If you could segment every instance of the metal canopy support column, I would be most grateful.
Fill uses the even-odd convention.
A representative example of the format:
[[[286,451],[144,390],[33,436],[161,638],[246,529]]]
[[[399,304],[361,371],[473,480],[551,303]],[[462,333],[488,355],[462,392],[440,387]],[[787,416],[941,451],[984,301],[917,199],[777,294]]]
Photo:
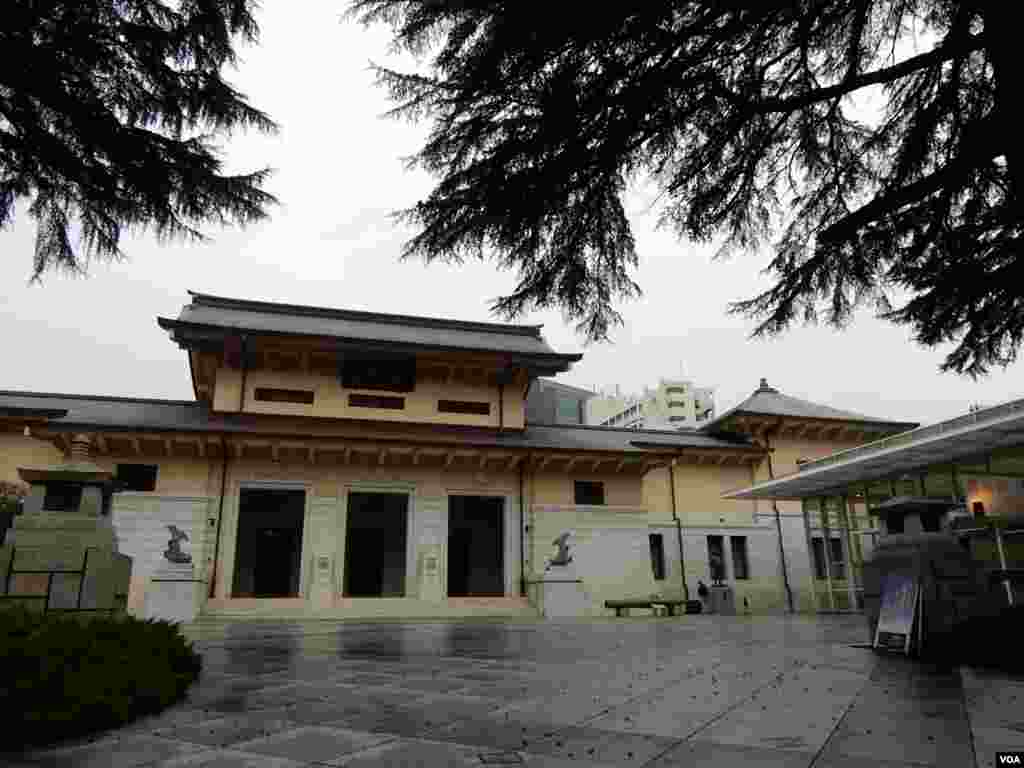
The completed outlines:
[[[857,587],[855,575],[856,571],[856,554],[851,535],[852,525],[850,511],[850,499],[844,494],[841,498],[841,506],[839,510],[839,520],[843,534],[845,548],[846,550],[847,570],[846,574],[849,608],[854,611],[857,607]]]
[[[819,511],[823,540],[823,544],[826,581],[826,585],[829,601],[829,607],[833,612],[836,608],[834,592],[831,571],[831,533],[829,525],[827,505],[828,497],[821,497],[819,501]]]
[[[1001,527],[998,523],[993,525],[993,530],[999,558],[1000,568],[1004,573],[1007,569],[1007,564],[1003,542]],[[1014,597],[1012,585],[1009,579],[1004,577],[1003,584],[1006,593],[1009,606],[1014,606]]]
[[[864,486],[865,510],[869,526],[873,531],[871,535],[871,547],[873,552],[877,545],[878,537],[878,530],[882,521],[874,522],[872,520],[870,509],[870,485],[866,483]]]
[[[802,511],[808,556],[810,561],[810,585],[813,611],[817,612],[819,608],[816,595],[816,574],[814,557],[813,540],[811,531],[809,510],[808,506],[810,502],[807,498],[801,500]]]

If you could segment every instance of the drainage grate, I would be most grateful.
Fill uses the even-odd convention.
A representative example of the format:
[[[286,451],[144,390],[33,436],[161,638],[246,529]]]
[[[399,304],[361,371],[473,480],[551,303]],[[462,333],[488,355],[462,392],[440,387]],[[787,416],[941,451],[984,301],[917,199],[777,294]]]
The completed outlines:
[[[523,764],[523,759],[518,753],[512,752],[506,752],[504,753],[482,753],[478,755],[480,762],[484,764],[493,765],[519,765]]]

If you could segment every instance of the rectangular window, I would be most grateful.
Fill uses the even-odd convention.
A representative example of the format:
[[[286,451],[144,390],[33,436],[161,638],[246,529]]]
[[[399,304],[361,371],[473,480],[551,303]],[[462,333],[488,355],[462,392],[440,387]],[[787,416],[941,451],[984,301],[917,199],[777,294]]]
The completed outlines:
[[[831,578],[840,580],[845,579],[845,561],[841,539],[837,537],[830,538],[830,558]]]
[[[567,397],[558,397],[556,401],[556,423],[561,424],[580,424],[584,421],[581,417],[581,401]]]
[[[404,409],[405,403],[405,398],[401,397],[357,394],[350,394],[348,400],[349,406],[354,407],[385,409]]]
[[[574,481],[574,492],[575,504],[580,505],[605,505],[604,486],[604,482],[584,481]]]
[[[444,413],[466,414],[473,415],[490,415],[490,403],[485,402],[442,400],[438,400],[438,411]]]
[[[314,403],[314,391],[271,388],[265,388],[259,387],[255,389],[254,397],[258,401],[285,403],[293,403],[310,405]]]
[[[649,539],[652,568],[654,579],[660,581],[665,579],[665,574],[666,570],[663,539],[663,534],[649,534]]]
[[[45,484],[45,492],[43,504],[43,510],[57,512],[77,512],[80,506],[83,487],[79,484],[66,482],[51,482]]]
[[[707,539],[709,563],[709,570],[713,581],[724,581],[726,578],[726,568],[724,554],[724,541],[722,536],[714,535],[709,535]]]
[[[127,491],[150,492],[155,491],[158,467],[156,464],[116,464],[114,484],[117,491]]]
[[[745,580],[750,578],[749,571],[749,564],[747,548],[747,537],[743,536],[731,536],[730,541],[732,555],[733,573],[735,580]]]
[[[834,579],[840,580],[845,579],[845,561],[841,538],[832,536],[829,541],[829,557],[828,570],[826,570],[825,557],[825,545],[823,537],[814,537],[812,541],[812,552],[814,564],[815,579],[824,580],[829,575]]]
[[[824,552],[824,542],[822,538],[816,537],[812,539],[812,551],[815,579],[823,581],[826,577],[826,570]]]
[[[416,366],[414,358],[404,358],[384,356],[361,356],[357,358],[345,358],[340,365],[340,376],[343,388],[409,392],[414,391]]]

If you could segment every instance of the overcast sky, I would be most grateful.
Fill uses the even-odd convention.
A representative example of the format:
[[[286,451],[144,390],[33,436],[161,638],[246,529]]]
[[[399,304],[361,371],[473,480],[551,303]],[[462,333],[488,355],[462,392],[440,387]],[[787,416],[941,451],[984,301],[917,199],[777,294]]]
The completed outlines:
[[[5,339],[0,389],[190,399],[192,395],[186,358],[156,325],[156,316],[176,316],[191,290],[235,297],[386,312],[490,321],[489,300],[512,289],[515,275],[482,262],[456,266],[397,261],[406,233],[392,223],[387,213],[411,204],[429,191],[431,178],[403,170],[402,158],[417,150],[427,129],[381,117],[390,104],[368,70],[368,61],[386,62],[389,37],[383,28],[368,30],[341,18],[344,2],[292,3],[266,0],[258,18],[262,28],[261,45],[243,50],[243,64],[230,80],[283,126],[279,136],[241,135],[225,143],[229,166],[240,171],[268,165],[277,169],[267,188],[283,201],[270,221],[244,231],[210,230],[213,242],[159,244],[146,235],[126,242],[129,262],[93,265],[87,279],[48,274],[41,285],[28,285],[35,224],[22,214],[0,237],[0,334]],[[682,373],[700,386],[714,387],[719,413],[752,393],[762,376],[785,393],[869,415],[928,423],[959,415],[974,401],[988,405],[1023,396],[1024,362],[979,381],[937,372],[945,350],[916,348],[905,328],[877,321],[864,312],[849,329],[797,328],[775,340],[750,341],[752,321],[726,315],[727,303],[749,297],[769,284],[760,273],[769,260],[766,254],[740,255],[725,263],[710,261],[711,248],[677,241],[670,232],[655,230],[657,212],[639,192],[629,200],[641,263],[635,277],[645,296],[620,307],[626,325],[615,330],[611,342],[587,347],[558,313],[533,313],[518,322],[543,323],[545,337],[559,352],[583,351],[583,361],[558,380],[586,388],[619,386],[630,392]]]

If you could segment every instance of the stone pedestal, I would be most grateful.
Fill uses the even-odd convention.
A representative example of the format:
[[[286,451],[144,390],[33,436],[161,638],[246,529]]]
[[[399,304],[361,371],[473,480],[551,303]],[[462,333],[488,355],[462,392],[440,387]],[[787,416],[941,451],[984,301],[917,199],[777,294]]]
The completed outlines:
[[[174,622],[187,623],[194,621],[199,611],[205,586],[204,582],[196,578],[192,564],[175,564],[167,562],[154,572],[145,596],[144,617],[148,619],[160,619]]]
[[[545,618],[569,618],[586,616],[587,610],[587,599],[583,590],[582,581],[571,566],[553,566],[548,569],[538,581],[540,596],[540,606],[542,614]]]
[[[709,613],[718,615],[736,615],[736,609],[734,593],[732,587],[725,585],[715,585],[710,587],[708,601]]]

